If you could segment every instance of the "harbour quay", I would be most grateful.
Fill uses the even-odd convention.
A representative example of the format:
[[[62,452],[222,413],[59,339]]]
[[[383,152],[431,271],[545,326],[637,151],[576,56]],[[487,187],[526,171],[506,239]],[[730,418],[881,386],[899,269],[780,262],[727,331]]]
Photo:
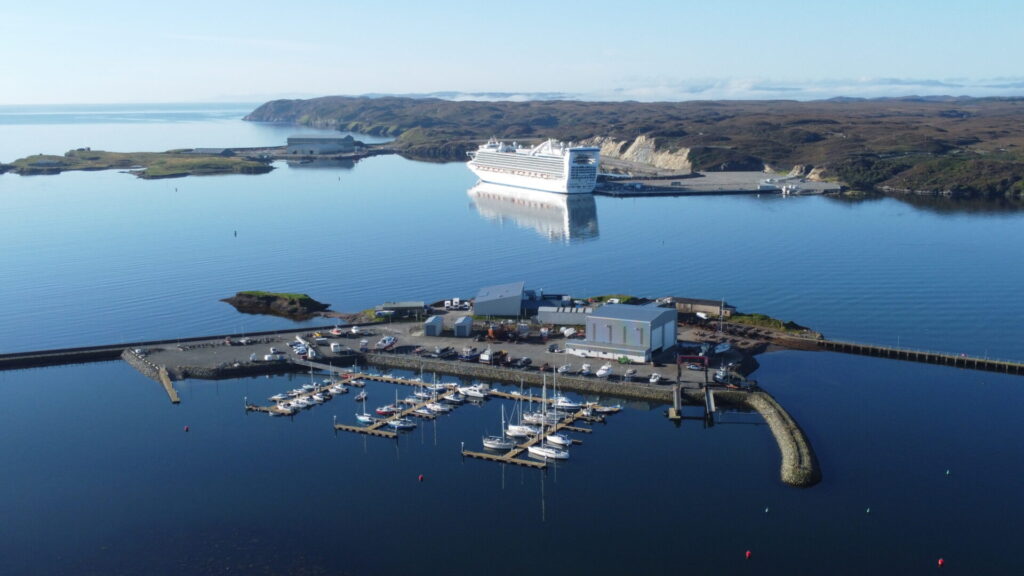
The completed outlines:
[[[514,342],[447,336],[423,336],[421,322],[396,322],[359,329],[359,334],[331,333],[325,328],[296,330],[254,337],[224,337],[178,344],[125,349],[121,358],[163,386],[174,403],[176,396],[170,380],[234,378],[281,372],[305,372],[314,368],[331,374],[358,375],[369,367],[399,369],[421,374],[422,381],[429,382],[434,374],[448,374],[470,379],[532,387],[557,383],[559,389],[592,396],[632,399],[675,406],[677,413],[681,404],[705,407],[705,418],[718,402],[756,411],[767,421],[781,454],[780,479],[789,485],[801,487],[815,485],[822,477],[811,445],[797,423],[772,397],[754,385],[740,387],[714,382],[705,370],[694,370],[677,363],[673,351],[647,364],[613,365],[614,373],[604,378],[581,374],[582,359],[566,355],[563,338],[553,337],[546,341],[526,339]],[[481,363],[476,355],[472,361],[460,361],[456,356],[474,350],[478,353],[487,350],[505,359],[499,364]],[[302,340],[317,352],[299,355],[288,343]],[[531,358],[529,366],[517,368],[512,364],[520,358]],[[378,350],[376,344],[390,338],[394,345]],[[651,383],[651,374],[660,373],[659,383]],[[626,379],[625,370],[635,370],[635,375]],[[570,368],[559,374],[558,369],[572,364]],[[543,371],[538,368],[545,365],[552,370]]]
[[[619,177],[612,175],[604,175],[593,192],[598,195],[618,197],[747,194],[776,194],[786,196],[833,194],[841,192],[842,188],[839,183],[815,181],[804,178],[773,175],[763,172],[724,172],[666,174],[638,177]]]

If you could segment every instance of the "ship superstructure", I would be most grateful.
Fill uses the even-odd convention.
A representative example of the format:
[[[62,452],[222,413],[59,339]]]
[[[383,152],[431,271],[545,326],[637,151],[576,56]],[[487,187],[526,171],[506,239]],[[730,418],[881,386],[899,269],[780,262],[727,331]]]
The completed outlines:
[[[475,150],[467,153],[472,157],[467,166],[484,182],[551,192],[571,194],[592,192],[596,185],[600,151],[598,147],[577,147],[550,139],[532,148],[527,148],[514,143],[508,144],[492,139]]]

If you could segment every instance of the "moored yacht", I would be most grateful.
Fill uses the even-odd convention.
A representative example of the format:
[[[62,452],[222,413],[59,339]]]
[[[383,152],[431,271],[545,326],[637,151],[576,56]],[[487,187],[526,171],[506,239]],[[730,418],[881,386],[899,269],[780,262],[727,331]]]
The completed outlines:
[[[546,443],[536,445],[532,445],[527,448],[529,455],[537,458],[544,459],[564,460],[569,459],[569,451]]]

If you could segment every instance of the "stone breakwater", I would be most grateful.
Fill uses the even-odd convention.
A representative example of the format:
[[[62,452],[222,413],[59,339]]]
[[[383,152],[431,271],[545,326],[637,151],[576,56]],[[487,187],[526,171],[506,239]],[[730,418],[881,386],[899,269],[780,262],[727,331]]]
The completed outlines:
[[[121,355],[121,359],[141,373],[145,376],[157,382],[161,382],[159,375],[161,366],[148,359],[146,355],[137,353],[132,349],[124,349]]]
[[[810,487],[821,481],[821,474],[812,447],[799,426],[774,398],[764,391],[729,390],[715,389],[715,399],[725,403],[747,407],[759,413],[767,422],[781,452],[780,477],[784,483],[798,487]],[[486,365],[429,359],[392,354],[371,353],[365,356],[366,363],[414,371],[445,373],[486,380],[518,382],[533,386],[541,386],[546,376],[537,372],[522,372]],[[602,379],[565,376],[557,376],[558,388],[588,394],[659,402],[667,404],[672,402],[671,387],[634,383],[610,382]],[[688,404],[703,405],[704,397],[702,390],[686,389],[682,397]]]
[[[776,401],[772,396],[762,391],[744,392],[727,390],[714,392],[716,399],[731,403],[744,405],[757,411],[766,420],[779,447],[782,459],[780,470],[781,480],[787,484],[799,487],[810,487],[821,481],[821,473],[813,449],[797,423]]]

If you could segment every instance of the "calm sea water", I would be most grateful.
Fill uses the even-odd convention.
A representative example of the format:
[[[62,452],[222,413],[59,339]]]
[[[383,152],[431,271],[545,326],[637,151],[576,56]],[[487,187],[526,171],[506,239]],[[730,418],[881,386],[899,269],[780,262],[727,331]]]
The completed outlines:
[[[120,362],[0,373],[0,460],[6,463],[0,478],[0,574],[215,573],[393,574],[430,568],[449,573],[725,573],[926,573],[943,557],[946,569],[968,573],[1020,573],[1024,566],[1009,544],[1024,536],[1018,517],[1024,502],[1015,484],[1024,473],[1018,408],[1024,399],[1019,378],[834,354],[785,352],[762,356],[756,377],[807,430],[824,470],[823,483],[803,491],[778,482],[778,451],[758,416],[726,412],[712,430],[688,420],[677,430],[659,408],[635,405],[586,436],[570,462],[544,474],[460,459],[459,448],[498,428],[500,403],[464,408],[391,442],[331,432],[331,420],[354,421],[355,403],[344,397],[288,420],[243,413],[242,404],[292,387],[305,376],[180,383],[182,405],[170,406],[160,388]],[[304,291],[344,312],[365,309],[383,301],[472,296],[481,285],[524,280],[532,287],[584,295],[615,292],[724,298],[736,306],[813,326],[831,337],[1024,359],[1015,319],[1024,318],[1024,300],[1016,294],[1024,276],[1024,215],[1008,211],[962,212],[925,209],[893,200],[847,202],[824,198],[730,197],[595,200],[593,205],[525,207],[513,200],[468,194],[474,178],[464,167],[376,157],[346,168],[279,165],[270,175],[143,181],[119,172],[69,173],[54,177],[0,176],[4,207],[0,214],[0,352],[285,327],[289,321],[242,315],[217,300],[246,289]],[[0,159],[87,145],[121,150],[279,144],[298,129],[238,122],[251,107],[168,106],[121,109],[0,110]],[[393,387],[371,386],[372,404],[393,399]]]

